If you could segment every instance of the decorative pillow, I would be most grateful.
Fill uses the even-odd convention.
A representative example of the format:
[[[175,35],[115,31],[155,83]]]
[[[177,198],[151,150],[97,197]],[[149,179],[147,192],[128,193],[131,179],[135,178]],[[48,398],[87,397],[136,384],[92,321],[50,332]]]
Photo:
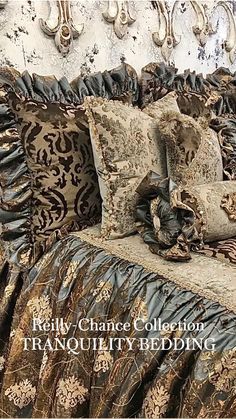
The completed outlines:
[[[209,96],[202,93],[184,92],[178,92],[177,97],[177,102],[180,112],[184,114],[192,117],[197,120],[200,118],[204,118],[206,120],[210,121],[214,114],[212,109],[220,96],[214,92]]]
[[[217,257],[219,253],[232,261],[235,259],[235,242],[220,242],[220,240],[236,237],[236,181],[215,182],[215,183],[182,188],[177,186],[171,179],[161,179],[155,172],[149,172],[140,184],[137,189],[139,196],[136,208],[136,222],[137,228],[141,236],[152,252],[157,254],[169,260],[185,261],[191,258],[190,249],[200,251],[204,253],[211,252]],[[207,242],[214,242],[211,246],[204,244]],[[230,245],[232,253],[230,255]]]
[[[136,204],[137,196],[135,191],[138,185],[147,172],[152,169],[161,175],[166,177],[166,159],[164,143],[161,141],[157,124],[154,119],[150,117],[140,110],[117,102],[109,101],[105,99],[87,98],[85,104],[89,121],[90,132],[96,167],[99,179],[100,190],[103,202],[102,209],[102,235],[107,238],[111,239],[125,236],[136,231],[134,216],[134,209]]]
[[[158,122],[158,126],[163,137],[166,143],[167,155],[167,162],[168,176],[178,184],[187,185],[185,184],[193,185],[209,183],[223,180],[223,171],[221,151],[217,135],[214,131],[209,128],[206,120],[205,126],[199,123],[189,116],[174,112],[166,112]]]
[[[193,226],[197,237],[204,242],[209,242],[228,239],[236,236],[236,181],[225,181],[219,182],[185,188],[173,191],[172,198],[172,207],[176,209],[185,207],[194,212],[194,221]]]
[[[154,102],[149,104],[145,107],[142,109],[145,113],[154,118],[159,120],[163,115],[163,113],[169,111],[180,112],[177,102],[177,96],[176,92],[171,92],[167,94],[167,95],[160,99]]]
[[[87,119],[84,111],[79,107],[54,103],[41,103],[28,99],[21,99],[10,93],[10,105],[17,119],[17,126],[23,147],[31,181],[32,198],[31,209],[31,238],[33,245],[42,244],[53,233],[59,232],[61,228],[81,228],[98,221],[101,212],[99,188],[96,172],[94,165]]]
[[[218,137],[221,148],[222,155],[223,161],[223,167],[225,178],[229,180],[236,180],[236,119],[224,117],[219,117],[211,120],[210,127],[218,133]]]

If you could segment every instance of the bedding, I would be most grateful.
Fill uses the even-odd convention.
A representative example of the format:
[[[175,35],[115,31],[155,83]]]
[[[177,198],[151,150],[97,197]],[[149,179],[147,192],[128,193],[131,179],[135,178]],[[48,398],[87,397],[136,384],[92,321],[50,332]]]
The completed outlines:
[[[177,100],[177,96],[176,92],[171,92],[167,94],[167,95],[160,99],[154,102],[149,104],[143,108],[142,109],[143,112],[147,114],[153,118],[158,122],[165,112],[169,111],[180,112],[179,105],[178,107]]]
[[[92,152],[87,120],[84,111],[80,106],[86,95],[110,97],[129,103],[135,103],[138,99],[138,91],[137,75],[134,69],[126,63],[113,70],[77,78],[70,85],[65,77],[58,81],[54,76],[40,76],[35,74],[31,77],[27,71],[21,74],[12,68],[0,68],[1,135],[0,144],[1,151],[0,170],[0,185],[2,189],[2,198],[0,204],[0,222],[2,226],[1,239],[6,248],[6,256],[8,261],[23,270],[28,269],[51,243],[71,230],[77,230],[98,222],[101,217],[101,200]]]
[[[221,258],[224,256],[234,263],[236,246],[234,245],[236,233],[236,181],[228,181],[216,182],[208,184],[184,187],[178,187],[170,178],[162,179],[159,175],[154,172],[150,171],[140,184],[136,190],[139,195],[136,208],[135,215],[137,229],[146,244],[148,244],[150,251],[163,257],[167,260],[177,261],[186,261],[191,259],[190,249],[197,251],[201,249],[203,254],[207,254]],[[214,242],[209,246],[205,245],[209,242]]]
[[[84,105],[86,109],[89,123],[91,139],[94,155],[95,164],[97,172],[102,200],[102,221],[101,234],[105,237],[113,239],[133,233],[135,230],[135,224],[133,215],[137,198],[136,188],[145,174],[152,169],[164,176],[166,175],[166,157],[164,143],[159,134],[157,122],[140,110],[120,103],[100,98],[86,98]]]
[[[14,69],[6,67],[0,69],[0,83],[5,85],[6,90],[12,90],[23,97],[32,99],[38,102],[57,102],[65,104],[78,105],[82,104],[85,96],[94,96],[105,97],[109,99],[118,99],[128,103],[137,104],[139,97],[139,89],[137,73],[129,64],[123,63],[118,67],[108,71],[94,73],[86,75],[80,75],[74,79],[70,84],[65,76],[58,80],[53,76],[41,76],[34,73],[32,76],[26,70],[21,74]]]
[[[212,242],[218,240],[229,239],[236,236],[236,181],[224,181],[222,182],[218,182],[174,190],[171,199],[175,209],[184,207],[194,212],[194,217],[193,228],[195,232],[194,235],[204,242]]]
[[[143,107],[150,105],[151,112],[158,112],[158,103],[151,103],[163,97],[163,104],[172,90],[177,92],[177,101],[182,111],[198,120],[205,108],[195,99],[200,94],[217,115],[232,119],[232,93],[235,88],[235,76],[225,69],[220,69],[205,78],[190,71],[180,75],[174,67],[153,63],[145,67],[139,82],[134,70],[126,64],[112,71],[77,77],[71,84],[66,78],[57,81],[54,77],[31,76],[26,72],[21,74],[12,69],[0,69],[0,85],[5,87],[0,92],[1,163],[4,167],[4,187],[0,205],[6,223],[6,210],[12,213],[0,242],[0,410],[2,417],[206,417],[234,417],[236,409],[235,398],[236,366],[236,269],[230,261],[235,263],[235,238],[205,244],[199,251],[210,257],[191,252],[191,260],[185,263],[171,262],[151,252],[138,234],[112,241],[100,236],[100,226],[68,234],[65,228],[65,238],[49,239],[42,256],[36,254],[30,270],[28,262],[30,241],[25,229],[29,222],[28,213],[33,192],[28,193],[28,185],[31,181],[29,168],[25,164],[24,150],[17,131],[16,121],[6,100],[6,93],[13,90],[27,102],[38,101],[45,110],[51,102],[60,102],[64,107],[81,106],[85,96],[99,96],[117,99]],[[234,196],[230,196],[224,201],[226,217],[235,217],[231,210]],[[197,113],[189,113],[189,100],[196,104]],[[34,318],[38,318],[36,330],[32,330]],[[77,341],[88,350],[75,347]],[[180,222],[174,218],[169,218],[170,224]],[[110,330],[107,324],[119,325]],[[82,330],[84,323],[92,329]],[[225,176],[233,170],[231,165]],[[126,330],[118,327],[127,324]],[[208,113],[202,117],[208,121]],[[4,236],[7,240],[2,248]],[[169,233],[168,240],[173,238]]]
[[[100,239],[100,230],[98,226],[76,233],[71,233],[52,247],[30,271],[17,304],[13,321],[8,355],[2,355],[1,362],[4,373],[1,394],[1,413],[10,417],[156,417],[234,417],[235,410],[236,314],[236,268],[217,260],[194,254],[191,261],[183,267],[180,263],[173,264],[151,253],[138,235],[114,241]],[[64,351],[59,345],[58,350],[50,351],[49,343],[55,345],[56,338],[65,339],[68,346]],[[107,331],[103,322],[121,326],[128,323],[126,332],[117,330]],[[24,337],[28,337],[26,349],[32,347],[33,338],[39,339],[34,350],[24,350]],[[35,316],[43,322],[32,331],[32,320]],[[87,341],[82,338],[101,339],[99,348],[94,347],[96,340]],[[127,341],[113,340],[125,337],[133,339],[131,347]],[[75,344],[78,339],[88,350],[83,350]],[[56,319],[63,319],[57,330]]]
[[[223,161],[223,169],[225,178],[229,180],[236,180],[236,121],[232,114],[230,118],[226,116],[224,117],[213,118],[210,122],[210,127],[218,133],[218,137],[221,148],[222,155]]]
[[[45,240],[63,226],[75,225],[79,229],[99,219],[101,211],[101,201],[91,145],[87,119],[83,109],[69,105],[53,103],[41,103],[28,99],[23,99],[15,95],[10,94],[9,104],[16,118],[19,135],[21,139],[31,180],[32,199],[31,208],[31,226],[32,242],[37,244]]]
[[[168,175],[175,183],[183,185],[199,185],[223,180],[223,169],[221,152],[218,138],[215,132],[209,128],[207,122],[201,124],[196,121],[190,116],[175,112],[166,112],[157,123],[162,137],[165,141],[166,145]]]
[[[1,236],[1,243],[4,249],[6,258],[11,264],[14,264],[23,270],[27,267],[30,262],[32,255],[32,246],[30,232],[31,197],[32,197],[30,176],[25,159],[24,151],[15,120],[8,103],[0,103],[0,185],[1,189],[0,210]]]
[[[212,104],[212,110],[219,116],[223,114],[232,113],[235,105],[231,106],[233,101],[235,104],[235,73],[230,72],[230,70],[224,67],[218,68],[211,74],[209,74],[204,78],[202,74],[198,74],[194,71],[186,70],[182,73],[178,73],[178,69],[173,66],[167,65],[163,63],[149,63],[141,70],[140,85],[140,103],[141,107],[145,106],[149,103],[154,102],[164,96],[171,91],[176,91],[178,95],[187,94],[201,95],[202,100],[210,101]]]

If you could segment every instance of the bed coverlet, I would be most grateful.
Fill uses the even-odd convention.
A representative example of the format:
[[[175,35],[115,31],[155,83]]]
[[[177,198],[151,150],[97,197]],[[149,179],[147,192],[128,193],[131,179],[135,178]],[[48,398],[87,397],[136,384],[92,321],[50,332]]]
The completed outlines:
[[[193,254],[192,262],[185,264],[168,262],[151,253],[138,235],[113,242],[100,241],[97,227],[78,233],[72,233],[54,245],[31,270],[16,305],[6,363],[0,358],[3,375],[1,395],[1,417],[231,417],[235,417],[236,409],[236,268],[216,260]],[[188,339],[214,339],[215,349],[208,347],[176,350],[174,346],[157,349],[145,346],[143,339],[159,339],[174,343],[174,338],[182,338],[187,345]],[[79,327],[79,320],[84,318],[97,324],[111,321],[115,324],[127,322],[131,326],[129,331],[82,331]],[[175,331],[160,330],[160,322],[152,330],[136,330],[146,324],[154,324],[155,320],[171,324],[181,322]],[[55,345],[56,338],[72,343],[64,349],[50,351],[48,341]],[[32,330],[32,318],[40,318],[42,327],[49,322],[51,330]],[[32,338],[40,339],[41,344],[33,350],[24,350],[24,337],[30,338],[27,349],[32,349]],[[183,324],[204,324],[204,329],[189,331]],[[52,330],[57,319],[64,319],[60,330]],[[114,340],[125,336],[134,341],[131,348],[126,341]],[[84,337],[84,350],[75,346],[76,339],[81,343]],[[73,325],[67,333],[65,324]],[[94,349],[99,342],[100,348]]]

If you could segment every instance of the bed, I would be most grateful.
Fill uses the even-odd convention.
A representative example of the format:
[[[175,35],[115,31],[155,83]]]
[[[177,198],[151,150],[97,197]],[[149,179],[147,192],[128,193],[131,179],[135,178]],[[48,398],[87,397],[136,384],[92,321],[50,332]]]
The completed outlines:
[[[71,233],[53,246],[36,264],[31,270],[17,302],[11,330],[7,367],[3,378],[1,414],[8,417],[233,417],[235,412],[236,306],[236,268],[231,264],[197,254],[183,267],[181,261],[173,264],[150,252],[138,235],[113,242],[99,239],[99,225],[80,232]],[[1,312],[12,286],[12,296],[16,292],[17,284],[13,278],[5,293],[1,306]],[[119,327],[127,323],[131,330],[102,330],[108,322]],[[32,320],[35,316],[42,321],[41,326],[33,325]],[[43,329],[44,322],[48,325],[49,331]],[[65,325],[72,325],[68,332]],[[62,346],[58,344],[58,336]]]
[[[149,418],[174,417],[235,417],[236,408],[236,296],[235,239],[208,245],[199,252],[192,253],[190,262],[171,262],[151,252],[140,235],[134,234],[121,239],[109,240],[100,237],[100,224],[80,230],[77,224],[64,229],[63,234],[50,236],[43,248],[34,250],[35,259],[28,267],[18,263],[18,248],[9,229],[5,231],[9,245],[1,249],[0,304],[0,352],[1,396],[0,410],[2,417],[145,417]],[[217,71],[206,79],[193,73],[176,74],[164,65],[149,64],[143,71],[141,83],[129,66],[110,72],[110,84],[107,88],[107,72],[70,84],[64,80],[59,82],[48,78],[30,77],[27,72],[20,76],[5,70],[1,73],[7,80],[8,89],[14,88],[30,100],[37,100],[46,108],[50,102],[59,101],[64,104],[80,104],[85,95],[103,96],[114,99],[117,95],[140,107],[165,95],[168,89],[181,92],[193,90],[195,94],[212,98],[212,90],[219,92],[213,108],[217,116],[224,114],[228,122],[233,112],[229,92],[234,93],[234,76],[226,70]],[[25,227],[29,221],[31,204],[26,196],[15,206],[13,196],[20,197],[20,190],[12,186],[13,227],[17,227],[18,243],[25,243]],[[28,183],[29,175],[20,159],[14,169],[18,175],[24,173]]]

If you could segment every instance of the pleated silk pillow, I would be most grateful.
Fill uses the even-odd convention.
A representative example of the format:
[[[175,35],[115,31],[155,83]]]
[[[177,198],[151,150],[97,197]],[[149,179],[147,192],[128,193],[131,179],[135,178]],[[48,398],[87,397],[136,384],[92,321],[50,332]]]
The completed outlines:
[[[79,106],[65,105],[57,103],[41,103],[28,99],[19,98],[12,94],[9,101],[12,110],[16,118],[18,132],[23,147],[24,157],[28,171],[28,176],[32,193],[29,218],[30,231],[27,236],[33,246],[41,245],[54,233],[60,232],[61,229],[83,228],[98,221],[101,213],[101,202],[97,177],[94,164],[87,119],[84,111]]]
[[[166,161],[165,148],[164,144],[161,140],[157,124],[155,120],[140,110],[124,104],[100,98],[86,98],[84,105],[88,116],[92,144],[103,204],[102,205],[102,236],[111,239],[125,236],[136,231],[134,216],[134,212],[138,195],[135,191],[140,182],[149,170],[153,170],[163,176],[166,176]]]

